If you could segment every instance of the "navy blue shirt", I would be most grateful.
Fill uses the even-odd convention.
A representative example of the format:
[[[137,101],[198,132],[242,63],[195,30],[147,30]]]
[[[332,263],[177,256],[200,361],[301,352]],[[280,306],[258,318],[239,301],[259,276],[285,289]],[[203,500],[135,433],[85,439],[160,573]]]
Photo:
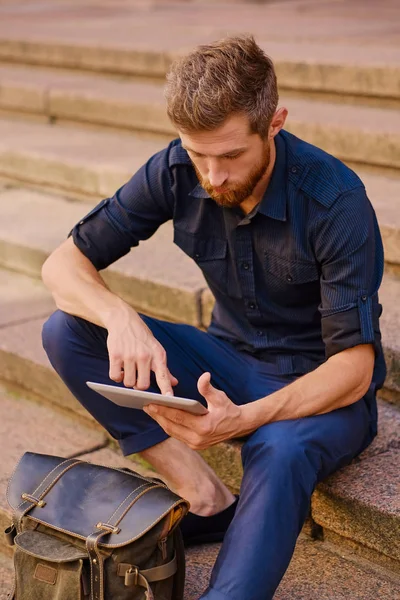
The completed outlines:
[[[240,349],[277,364],[280,374],[303,374],[315,368],[336,353],[360,344],[374,344],[376,353],[374,380],[379,388],[385,378],[385,366],[380,342],[379,319],[381,312],[378,296],[384,265],[382,242],[376,218],[362,182],[355,173],[334,157],[282,130],[276,137],[276,161],[270,182],[261,202],[246,216],[240,208],[224,208],[217,205],[200,185],[188,154],[177,140],[151,158],[113,197],[104,200],[72,229],[74,243],[99,271],[127,253],[142,240],[149,238],[163,222],[173,220],[174,242],[199,265],[215,298],[215,306],[208,332],[230,341]]]

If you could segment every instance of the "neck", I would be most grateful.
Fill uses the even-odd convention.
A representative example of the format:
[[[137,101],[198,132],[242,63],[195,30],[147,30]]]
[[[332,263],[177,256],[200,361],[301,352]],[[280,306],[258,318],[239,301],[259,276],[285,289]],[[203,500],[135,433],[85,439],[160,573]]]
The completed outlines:
[[[239,205],[245,214],[250,213],[256,205],[260,203],[262,198],[264,195],[269,184],[276,159],[276,149],[274,139],[272,139],[270,143],[270,160],[266,171],[264,175],[257,184],[254,189],[251,195]]]

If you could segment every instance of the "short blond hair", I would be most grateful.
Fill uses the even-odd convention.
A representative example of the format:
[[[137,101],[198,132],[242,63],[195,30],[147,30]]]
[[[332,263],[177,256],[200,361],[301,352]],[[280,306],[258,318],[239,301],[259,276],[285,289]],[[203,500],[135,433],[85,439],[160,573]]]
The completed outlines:
[[[247,115],[251,131],[264,138],[278,103],[278,94],[276,76],[272,61],[256,43],[253,36],[245,35],[226,38],[208,45],[202,45],[173,63],[167,75],[165,94],[168,116],[177,129],[187,133],[204,130],[212,130],[222,125],[229,116],[238,113]]]

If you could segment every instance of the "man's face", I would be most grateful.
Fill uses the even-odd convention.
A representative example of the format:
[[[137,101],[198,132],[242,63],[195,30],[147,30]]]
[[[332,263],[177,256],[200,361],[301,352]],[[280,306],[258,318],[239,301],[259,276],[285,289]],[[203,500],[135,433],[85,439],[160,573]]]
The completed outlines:
[[[263,140],[258,134],[251,133],[247,117],[240,115],[233,115],[222,126],[215,130],[190,133],[180,133],[183,147],[186,149],[193,164],[200,183],[214,201],[223,206],[232,208],[239,205],[245,200],[250,197],[254,189],[266,173],[270,160],[271,153],[268,139]]]

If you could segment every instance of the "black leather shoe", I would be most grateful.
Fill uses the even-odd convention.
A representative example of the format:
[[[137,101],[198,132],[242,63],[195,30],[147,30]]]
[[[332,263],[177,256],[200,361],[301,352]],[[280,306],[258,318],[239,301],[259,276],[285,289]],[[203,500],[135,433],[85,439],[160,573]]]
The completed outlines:
[[[200,544],[222,542],[225,534],[235,514],[239,498],[237,495],[235,502],[224,510],[214,515],[206,517],[200,516],[189,512],[181,522],[180,526],[185,546],[196,545]]]

